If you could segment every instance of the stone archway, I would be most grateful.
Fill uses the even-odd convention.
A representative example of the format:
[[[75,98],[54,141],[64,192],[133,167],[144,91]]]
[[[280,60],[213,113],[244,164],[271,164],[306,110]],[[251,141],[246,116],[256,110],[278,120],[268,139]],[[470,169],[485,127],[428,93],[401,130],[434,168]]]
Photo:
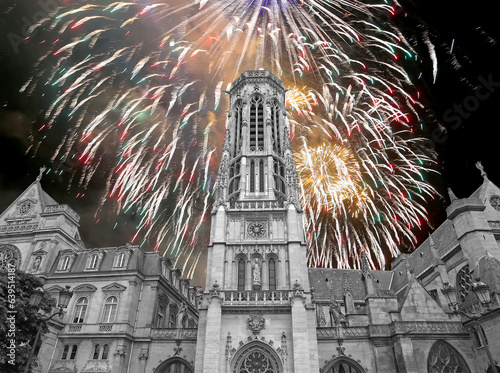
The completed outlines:
[[[231,363],[231,373],[282,373],[283,371],[281,360],[276,351],[266,344],[260,341],[253,341],[246,344],[240,348],[240,350],[235,353]]]
[[[184,359],[179,357],[173,357],[163,362],[156,368],[155,373],[193,373],[194,370],[190,363]]]
[[[335,358],[328,362],[327,363],[324,368],[319,371],[322,373],[365,373],[365,371],[359,363],[352,359],[344,356],[339,357]]]

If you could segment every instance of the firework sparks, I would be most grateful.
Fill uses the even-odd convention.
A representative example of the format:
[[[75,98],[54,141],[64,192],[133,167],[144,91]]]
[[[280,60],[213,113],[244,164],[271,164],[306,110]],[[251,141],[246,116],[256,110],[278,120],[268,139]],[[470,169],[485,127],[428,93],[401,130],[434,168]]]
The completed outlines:
[[[387,3],[331,0],[310,0],[299,2],[276,0],[177,2],[152,1],[137,3],[102,1],[90,5],[80,1],[73,2],[32,28],[41,31],[49,49],[38,61],[35,74],[22,89],[29,93],[47,92],[55,98],[44,114],[47,128],[68,126],[69,130],[51,159],[60,165],[76,153],[84,166],[79,181],[84,190],[92,176],[107,175],[107,189],[101,207],[114,200],[117,213],[134,211],[141,217],[134,240],[140,237],[166,256],[176,256],[179,265],[192,274],[206,240],[201,234],[210,209],[209,193],[215,177],[215,150],[221,147],[226,102],[222,91],[245,69],[268,69],[292,86],[287,99],[291,112],[290,127],[298,165],[309,232],[309,264],[325,266],[339,265],[345,267],[357,262],[360,251],[369,247],[380,267],[384,266],[383,245],[395,256],[402,239],[415,239],[412,230],[425,220],[424,195],[431,196],[435,191],[422,179],[432,158],[425,148],[423,140],[414,135],[414,128],[420,125],[418,96],[401,61],[415,58],[415,53],[387,17],[395,10]]]

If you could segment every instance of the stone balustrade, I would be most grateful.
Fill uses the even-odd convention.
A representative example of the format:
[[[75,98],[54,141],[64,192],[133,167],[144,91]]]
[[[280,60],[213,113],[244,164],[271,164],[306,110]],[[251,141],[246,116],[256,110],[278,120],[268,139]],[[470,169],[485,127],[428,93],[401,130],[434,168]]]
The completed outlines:
[[[400,334],[407,334],[411,333],[412,335],[419,334],[468,334],[460,322],[404,321],[396,321],[392,323],[384,325],[372,325],[364,327],[351,327],[347,326],[329,327],[320,327],[316,329],[318,339],[354,339],[372,337],[389,337]]]
[[[178,339],[189,340],[196,340],[197,336],[198,328],[152,328],[151,331],[151,339],[172,340]]]
[[[273,291],[269,290],[263,291],[222,291],[221,294],[224,304],[235,305],[262,305],[275,304],[279,305],[284,304],[290,304],[290,291],[286,290],[277,290]]]

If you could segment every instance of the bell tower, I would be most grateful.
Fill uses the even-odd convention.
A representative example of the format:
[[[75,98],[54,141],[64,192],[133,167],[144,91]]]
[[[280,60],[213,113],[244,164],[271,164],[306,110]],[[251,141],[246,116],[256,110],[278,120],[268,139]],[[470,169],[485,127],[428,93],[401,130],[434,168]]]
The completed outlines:
[[[201,309],[195,367],[195,372],[247,372],[247,364],[258,364],[262,367],[269,367],[269,372],[319,372],[315,319],[306,264],[306,249],[297,177],[292,155],[285,105],[285,90],[281,81],[267,70],[245,71],[231,86],[228,122],[219,171],[215,188],[215,201],[212,213],[211,238],[208,255],[205,295]]]

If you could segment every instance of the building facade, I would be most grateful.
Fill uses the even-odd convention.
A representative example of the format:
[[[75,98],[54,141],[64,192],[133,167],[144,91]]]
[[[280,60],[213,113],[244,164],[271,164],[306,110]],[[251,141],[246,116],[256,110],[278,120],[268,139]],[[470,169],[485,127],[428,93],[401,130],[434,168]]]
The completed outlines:
[[[490,361],[500,359],[499,293],[500,283],[500,189],[490,182],[482,169],[484,182],[471,197],[459,199],[450,193],[451,203],[447,210],[448,219],[413,252],[395,260],[390,271],[372,271],[365,256],[361,270],[307,268],[302,210],[285,109],[285,90],[281,81],[266,70],[244,72],[231,86],[226,136],[215,190],[205,288],[193,287],[173,265],[172,261],[129,244],[111,248],[86,249],[78,234],[78,215],[68,206],[58,204],[42,190],[39,177],[0,217],[0,266],[15,262],[19,269],[44,277],[46,291],[55,294],[69,284],[75,293],[65,315],[51,324],[51,332],[45,335],[38,357],[37,371],[45,373],[61,372],[250,373],[356,373],[379,372],[419,373],[452,372],[474,373],[491,372]],[[479,280],[489,286],[492,301],[484,307],[474,292]],[[451,291],[457,298],[456,305],[446,297]],[[472,317],[460,316],[455,309]]]

